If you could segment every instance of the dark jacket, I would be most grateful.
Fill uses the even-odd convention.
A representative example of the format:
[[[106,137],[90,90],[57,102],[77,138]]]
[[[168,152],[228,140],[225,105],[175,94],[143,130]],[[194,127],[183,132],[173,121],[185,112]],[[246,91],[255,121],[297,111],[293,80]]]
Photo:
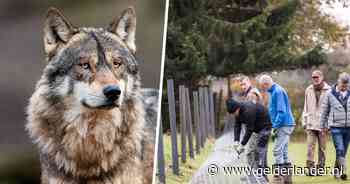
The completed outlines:
[[[253,132],[257,133],[266,128],[271,128],[272,126],[268,111],[263,105],[258,103],[254,104],[253,102],[245,102],[241,104],[240,111],[238,117],[236,118],[236,122],[234,128],[234,139],[235,141],[239,141],[242,124],[246,124],[247,129],[242,141],[241,144],[244,145],[247,143],[251,136]]]

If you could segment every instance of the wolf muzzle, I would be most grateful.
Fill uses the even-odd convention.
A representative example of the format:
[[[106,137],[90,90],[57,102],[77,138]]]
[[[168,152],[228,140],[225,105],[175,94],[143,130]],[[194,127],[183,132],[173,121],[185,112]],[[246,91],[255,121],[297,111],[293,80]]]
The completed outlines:
[[[121,92],[120,88],[118,87],[120,86],[114,85],[109,85],[103,88],[103,93],[109,101],[113,102],[119,99]]]

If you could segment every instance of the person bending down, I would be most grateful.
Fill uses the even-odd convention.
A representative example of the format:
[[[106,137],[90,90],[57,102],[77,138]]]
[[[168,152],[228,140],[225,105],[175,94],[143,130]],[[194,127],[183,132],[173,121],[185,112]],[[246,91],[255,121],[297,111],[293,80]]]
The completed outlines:
[[[234,146],[238,153],[239,154],[245,151],[245,147],[250,138],[253,133],[257,133],[257,140],[255,138],[257,149],[252,149],[257,151],[252,153],[247,153],[248,161],[250,166],[254,168],[267,168],[267,155],[268,143],[271,132],[272,125],[269,117],[267,109],[260,103],[248,102],[239,102],[232,99],[227,100],[227,111],[235,116],[236,120],[234,128]],[[241,143],[239,143],[241,131],[242,124],[246,124],[246,130]],[[249,158],[255,158],[255,160],[249,160]],[[268,177],[264,176],[266,179]]]

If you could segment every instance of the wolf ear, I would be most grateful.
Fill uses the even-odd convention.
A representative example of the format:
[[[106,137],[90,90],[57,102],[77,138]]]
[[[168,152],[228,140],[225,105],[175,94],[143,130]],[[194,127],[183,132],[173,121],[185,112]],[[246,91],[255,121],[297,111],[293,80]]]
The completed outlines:
[[[66,44],[76,31],[76,29],[63,15],[58,9],[54,8],[49,8],[48,12],[47,13],[45,22],[44,27],[44,44],[45,52],[49,58],[56,54],[61,45],[62,45]]]
[[[128,9],[124,10],[120,17],[111,22],[109,27],[108,30],[109,31],[118,35],[126,44],[130,50],[134,53],[136,52],[135,36],[136,30],[136,15],[135,11],[133,7],[129,7]]]

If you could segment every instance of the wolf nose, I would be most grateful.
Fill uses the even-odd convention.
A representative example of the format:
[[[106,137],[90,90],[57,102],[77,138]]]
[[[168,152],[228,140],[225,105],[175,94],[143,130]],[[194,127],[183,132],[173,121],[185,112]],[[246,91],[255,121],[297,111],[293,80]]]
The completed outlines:
[[[113,101],[117,100],[119,97],[121,93],[121,91],[119,87],[115,85],[110,85],[105,87],[104,86],[103,92],[105,96],[106,96],[108,100]]]

